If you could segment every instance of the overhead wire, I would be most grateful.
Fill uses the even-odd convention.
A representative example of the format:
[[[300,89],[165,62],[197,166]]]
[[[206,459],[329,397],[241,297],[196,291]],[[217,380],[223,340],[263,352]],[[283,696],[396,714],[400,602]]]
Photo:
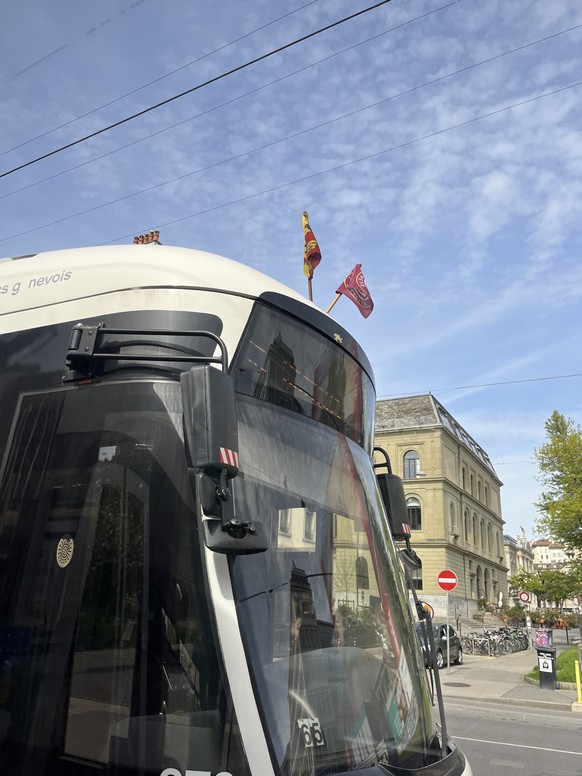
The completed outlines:
[[[314,4],[320,0],[311,0],[301,6],[257,27],[250,31],[200,56],[195,59],[117,97],[105,103],[59,125],[43,132],[10,148],[0,152],[0,157],[19,149],[29,144],[45,137],[78,121],[115,104],[126,98],[162,81],[171,76],[233,45]],[[69,45],[67,44],[58,50],[47,55],[40,62]]]
[[[108,157],[129,148],[223,108],[310,69],[414,22],[456,4],[460,0],[452,0],[449,3],[410,19],[370,37],[344,48],[244,93],[187,118],[163,128],[85,161],[41,179],[0,195],[0,199],[6,198]],[[459,73],[512,52],[505,52],[481,63],[477,63],[392,95],[379,101],[294,134],[277,140],[221,162],[226,163],[249,153],[263,149],[277,143],[283,142],[305,132],[313,130],[363,111],[432,84]],[[186,176],[179,176],[178,178],[158,184],[165,185]],[[201,168],[185,175],[204,171],[209,168]],[[547,39],[543,39],[519,48],[525,48]],[[140,191],[134,194],[144,193]],[[114,204],[114,202],[104,204]]]
[[[469,119],[393,146],[334,166],[260,191],[252,194],[165,222],[154,226],[158,229],[196,217],[220,210],[244,202],[314,179],[381,156],[386,154],[438,136],[494,116],[510,110],[565,91],[572,88],[582,85],[582,81],[576,82],[512,104]],[[136,231],[135,229],[132,233],[117,237],[100,244],[110,244],[132,236]]]
[[[242,64],[168,98],[84,136],[61,146],[4,172],[0,173],[0,179],[33,165],[43,160],[51,157],[138,118],[196,91],[217,82],[308,40],[389,3],[392,0],[379,0],[379,2],[365,8],[269,51]]]
[[[410,93],[476,67],[490,62],[512,53],[526,48],[582,26],[582,24],[539,40],[502,53],[444,75],[349,112],[275,140],[233,156],[144,188],[109,201],[20,232],[0,238],[0,242],[23,236],[98,210],[159,188],[222,165],[245,157],[249,155],[284,142],[365,111],[396,98]],[[245,198],[184,217],[186,218],[198,216],[232,204],[237,204],[246,199],[251,198],[325,174],[362,161],[366,161],[372,157],[387,153],[421,141],[510,109],[576,86],[582,82],[578,82],[502,108],[420,137],[400,144],[359,159],[350,161],[342,165],[322,171],[272,189],[250,195]],[[173,221],[158,225],[160,228],[175,222]]]
[[[500,381],[442,388],[438,388],[430,389],[430,393],[434,394],[439,393],[443,393],[461,390],[502,386],[527,383],[565,379],[582,377],[582,373],[574,373],[570,374],[547,376]],[[379,398],[379,400],[397,397],[417,396],[427,392],[425,389],[424,391],[417,391],[394,394],[389,394]]]

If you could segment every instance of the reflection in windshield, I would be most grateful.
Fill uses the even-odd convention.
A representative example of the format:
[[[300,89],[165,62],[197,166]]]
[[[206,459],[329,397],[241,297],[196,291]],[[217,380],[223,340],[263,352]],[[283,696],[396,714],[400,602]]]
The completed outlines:
[[[329,427],[310,424],[309,449],[304,448],[307,421],[294,412],[261,406],[249,399],[241,399],[240,432],[241,467],[245,473],[234,483],[237,513],[262,519],[271,534],[270,552],[234,559],[233,574],[239,613],[277,760],[285,776],[329,773],[366,767],[380,762],[409,767],[422,767],[433,734],[429,700],[418,679],[418,650],[411,635],[403,635],[407,605],[397,579],[399,574],[394,554],[378,524],[378,507],[366,452]]]
[[[4,467],[0,492],[0,759],[2,773],[32,776],[82,776],[99,771],[115,776],[159,774],[166,769],[248,774],[235,715],[219,667],[201,566],[196,517],[181,436],[181,396],[178,384],[138,382],[23,395]]]

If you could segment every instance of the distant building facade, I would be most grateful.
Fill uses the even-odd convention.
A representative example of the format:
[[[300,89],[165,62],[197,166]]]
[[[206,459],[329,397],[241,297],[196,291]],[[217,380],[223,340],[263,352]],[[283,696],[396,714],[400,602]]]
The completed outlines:
[[[564,543],[559,542],[555,542],[548,539],[538,539],[532,543],[532,548],[534,556],[534,564],[537,569],[559,569],[565,567],[571,561],[571,557],[567,554]]]
[[[393,472],[403,478],[412,545],[422,562],[422,567],[414,575],[414,583],[420,597],[442,610],[444,595],[437,582],[439,572],[445,569],[454,570],[459,582],[452,596],[465,615],[475,612],[479,598],[494,604],[506,601],[508,593],[500,499],[501,483],[486,453],[433,395],[427,395],[378,401],[376,405],[376,424],[375,445],[385,450],[390,458]]]
[[[508,570],[508,577],[521,573],[533,573],[535,569],[535,560],[532,543],[528,540],[524,530],[515,538],[508,535],[504,535],[504,550],[505,564]]]

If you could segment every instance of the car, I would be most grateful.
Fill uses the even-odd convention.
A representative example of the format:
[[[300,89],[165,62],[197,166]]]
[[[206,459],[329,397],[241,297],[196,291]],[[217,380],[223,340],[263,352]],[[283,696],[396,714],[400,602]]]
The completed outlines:
[[[439,670],[447,663],[447,624],[438,622],[422,623],[416,623],[416,630],[421,646],[425,664],[428,668],[434,662],[429,659],[427,646],[428,634],[424,631],[425,625],[432,628],[434,641],[434,645],[436,653],[434,663]],[[450,662],[460,665],[463,663],[463,652],[460,639],[454,629],[449,625],[449,636],[448,641],[450,649]]]

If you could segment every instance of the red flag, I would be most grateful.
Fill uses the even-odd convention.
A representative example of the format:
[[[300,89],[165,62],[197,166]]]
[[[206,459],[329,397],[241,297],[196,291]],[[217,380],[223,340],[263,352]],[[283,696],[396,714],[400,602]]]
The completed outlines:
[[[361,268],[361,264],[357,264],[349,275],[345,279],[338,289],[336,289],[336,294],[343,294],[350,298],[356,305],[364,318],[367,318],[373,310],[374,304],[367,287],[365,281]]]
[[[321,261],[321,254],[319,246],[309,224],[308,212],[304,211],[302,218],[303,227],[305,236],[304,259],[304,273],[311,281],[315,269]]]

